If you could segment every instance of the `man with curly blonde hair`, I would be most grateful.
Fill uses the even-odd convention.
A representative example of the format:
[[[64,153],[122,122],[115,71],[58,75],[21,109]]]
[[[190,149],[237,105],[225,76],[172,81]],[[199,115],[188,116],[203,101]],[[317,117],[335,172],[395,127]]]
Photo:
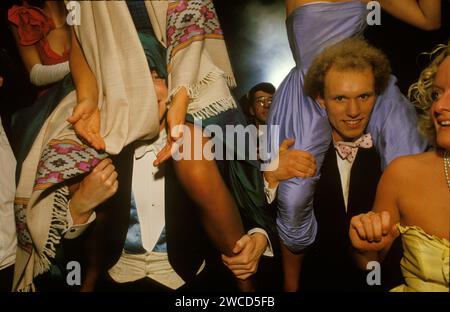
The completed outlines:
[[[353,291],[375,289],[366,283],[366,273],[355,266],[351,258],[349,241],[347,233],[351,217],[370,210],[373,204],[377,186],[381,173],[380,158],[373,145],[370,133],[366,133],[377,98],[384,90],[389,82],[391,70],[387,57],[380,51],[361,39],[350,38],[326,49],[315,59],[308,72],[305,81],[305,92],[317,101],[326,110],[332,130],[332,141],[326,154],[321,171],[321,176],[315,191],[314,202],[314,213],[319,227],[315,243],[306,251],[301,271],[300,288],[308,290],[316,290],[331,289]],[[398,270],[385,275],[395,280],[400,276]],[[394,282],[385,278],[383,274],[383,288]],[[383,267],[382,274],[390,271]]]
[[[371,69],[374,77],[374,89],[377,95],[383,92],[388,83],[391,72],[391,68],[388,60],[384,54],[379,50],[368,44],[365,40],[354,38],[349,38],[325,50],[315,59],[308,72],[305,82],[305,90],[308,95],[314,98],[321,97],[323,98],[325,93],[325,79],[327,74],[332,69],[340,71],[358,71],[366,69]]]

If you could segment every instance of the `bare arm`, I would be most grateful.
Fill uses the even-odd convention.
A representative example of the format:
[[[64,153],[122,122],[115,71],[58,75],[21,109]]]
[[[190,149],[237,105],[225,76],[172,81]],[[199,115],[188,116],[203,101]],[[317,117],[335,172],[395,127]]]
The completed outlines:
[[[366,269],[366,266],[369,261],[382,261],[391,247],[393,242],[398,235],[398,231],[396,225],[400,220],[400,214],[398,206],[398,189],[402,182],[401,173],[401,166],[398,166],[398,161],[394,161],[385,171],[378,185],[376,197],[373,209],[371,212],[352,217],[349,232],[351,242],[355,250],[353,254],[357,264],[362,269]]]
[[[28,46],[24,46],[20,44],[19,43],[20,39],[19,38],[17,27],[13,26],[14,27],[11,27],[13,35],[17,45],[19,53],[24,64],[28,72],[30,72],[34,65],[38,64],[42,64],[37,50],[35,46],[34,45]]]
[[[60,80],[69,73],[69,67],[68,62],[64,62],[56,64],[50,65],[43,65],[40,58],[36,45],[24,45],[20,44],[20,40],[17,26],[11,26],[11,30],[17,45],[18,49],[20,55],[24,65],[28,72],[31,83],[37,86],[45,86],[51,84]]]
[[[71,71],[76,88],[78,102],[88,99],[92,100],[96,105],[98,98],[98,92],[97,83],[96,79],[89,66],[86,60],[74,31],[72,27],[71,32],[71,39],[70,66]]]
[[[395,0],[379,0],[382,6],[382,8],[390,14],[399,19],[414,26],[424,30],[435,30],[440,28],[441,24],[441,0],[401,0],[403,1]]]
[[[105,149],[105,144],[100,134],[100,112],[98,106],[98,92],[97,81],[86,60],[73,28],[71,30],[71,50],[69,62],[71,71],[76,88],[77,98],[77,105],[74,109],[72,116],[67,120],[74,125],[75,133],[93,147],[99,150]]]
[[[286,16],[288,16],[298,7],[305,4],[310,2],[314,2],[316,0],[285,0],[286,14]]]
[[[185,122],[186,115],[189,103],[189,97],[186,88],[183,87],[173,96],[171,104],[169,109],[167,113],[167,121],[169,129],[168,137],[168,141],[166,145],[158,154],[154,163],[155,167],[160,165],[171,157],[171,152],[172,144],[176,141],[183,136],[183,126]]]
[[[93,171],[82,180],[71,199],[69,208],[74,224],[79,224],[86,223],[95,208],[115,194],[118,188],[117,173],[111,159],[104,159],[95,167]]]
[[[260,258],[263,254],[267,247],[268,241],[265,235],[260,233],[255,233],[250,235],[246,234],[237,242],[233,249],[234,256],[228,257],[223,254],[222,259],[223,263],[234,273],[237,278],[245,280],[257,272]]]

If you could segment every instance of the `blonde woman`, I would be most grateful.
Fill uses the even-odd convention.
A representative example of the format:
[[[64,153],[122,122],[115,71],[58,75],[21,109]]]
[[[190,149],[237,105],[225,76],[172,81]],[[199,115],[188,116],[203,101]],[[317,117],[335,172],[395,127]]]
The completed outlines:
[[[352,218],[349,233],[351,241],[355,249],[354,256],[361,268],[365,268],[369,261],[381,261],[398,235],[401,234],[404,252],[401,267],[406,284],[396,287],[391,291],[449,291],[449,250],[450,182],[450,44],[440,46],[435,52],[436,57],[422,73],[418,82],[410,88],[410,97],[424,113],[419,122],[421,128],[435,146],[434,150],[417,155],[401,157],[391,163],[381,178],[373,211]]]

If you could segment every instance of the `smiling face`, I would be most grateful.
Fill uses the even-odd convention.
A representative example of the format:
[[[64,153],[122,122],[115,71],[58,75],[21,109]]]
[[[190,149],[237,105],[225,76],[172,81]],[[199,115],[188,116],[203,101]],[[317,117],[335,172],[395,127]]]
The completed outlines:
[[[450,56],[447,56],[439,66],[434,80],[431,94],[433,101],[430,112],[432,120],[436,130],[436,137],[437,145],[447,150],[450,150]]]
[[[260,90],[260,91],[255,92],[254,97],[255,99],[250,108],[250,114],[254,117],[256,122],[258,125],[266,123],[268,116],[269,109],[272,102],[272,97],[273,95],[264,91]]]
[[[324,96],[318,98],[319,103],[326,109],[329,120],[332,127],[332,133],[334,141],[353,141],[359,138],[364,132],[370,119],[371,113],[375,103],[376,98],[375,91],[374,75],[370,68],[358,70],[353,69],[337,70],[332,66],[325,76],[324,83]]]

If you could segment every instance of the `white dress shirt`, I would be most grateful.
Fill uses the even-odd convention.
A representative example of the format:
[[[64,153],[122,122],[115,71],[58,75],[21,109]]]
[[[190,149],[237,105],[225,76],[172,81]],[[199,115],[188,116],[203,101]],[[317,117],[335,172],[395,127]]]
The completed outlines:
[[[354,158],[351,162],[347,160],[342,159],[336,151],[337,164],[340,176],[341,183],[343,195],[345,206],[346,212],[347,210],[348,200],[350,181],[351,170],[354,162]],[[273,188],[269,188],[268,183],[264,178],[264,188],[267,200],[270,203],[272,203],[276,196],[276,192],[279,185]]]
[[[16,227],[14,215],[15,180],[16,161],[0,120],[0,158],[2,163],[0,167],[0,270],[4,269],[10,265],[14,264],[17,244]]]
[[[67,228],[63,233],[63,235],[65,239],[74,239],[80,236],[96,218],[96,214],[95,211],[91,214],[87,222],[86,223],[74,225],[73,223],[73,219],[70,213],[70,209],[68,210],[66,221],[67,219]],[[70,207],[70,200],[68,206]]]
[[[142,145],[135,150],[134,159],[132,181],[132,190],[135,199],[136,207],[141,230],[141,238],[143,247],[148,251],[152,251],[158,241],[165,224],[165,189],[164,166],[156,167],[152,165],[156,156],[165,145],[167,141],[166,131],[162,130],[157,139],[150,144]]]
[[[346,159],[342,159],[336,151],[336,153],[337,163],[340,176],[341,183],[346,212],[347,212],[348,200],[349,193],[350,179],[351,171],[354,161],[356,157],[350,162],[350,161]]]

